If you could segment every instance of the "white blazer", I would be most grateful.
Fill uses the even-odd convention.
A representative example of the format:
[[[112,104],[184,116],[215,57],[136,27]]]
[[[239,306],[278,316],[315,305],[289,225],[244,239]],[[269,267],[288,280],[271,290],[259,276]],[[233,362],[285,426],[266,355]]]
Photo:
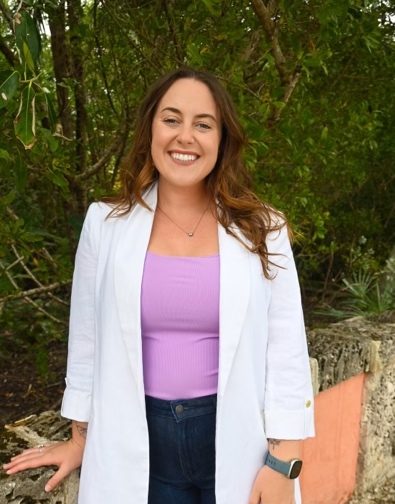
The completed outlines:
[[[144,261],[155,213],[137,204],[127,216],[105,219],[110,208],[102,203],[94,203],[89,208],[83,227],[77,251],[72,289],[67,377],[61,413],[66,418],[89,422],[80,480],[79,504],[147,504],[149,473],[149,439],[145,412],[140,311],[140,291]],[[220,300],[219,373],[216,431],[216,504],[247,504],[253,483],[267,450],[267,438],[288,439],[302,439],[314,435],[312,387],[298,280],[287,232],[284,228],[268,237],[268,250],[281,254],[272,259],[286,269],[274,268],[275,280],[268,280],[263,276],[259,257],[248,250],[218,224],[220,264]],[[157,199],[157,184],[143,196],[149,207],[155,210]],[[296,489],[296,502],[300,502],[300,494]]]

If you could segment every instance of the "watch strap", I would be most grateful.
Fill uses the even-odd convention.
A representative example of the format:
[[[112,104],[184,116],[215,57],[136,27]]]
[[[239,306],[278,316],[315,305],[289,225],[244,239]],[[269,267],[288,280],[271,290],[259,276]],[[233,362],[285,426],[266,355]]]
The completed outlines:
[[[298,459],[294,459],[288,462],[281,460],[271,455],[268,451],[265,461],[265,465],[269,466],[272,469],[282,474],[288,478],[293,479],[299,476],[302,465],[302,461]]]
[[[288,462],[282,461],[273,456],[268,451],[265,461],[265,465],[269,466],[272,469],[276,471],[281,473],[286,476],[289,477],[290,467],[290,463]]]

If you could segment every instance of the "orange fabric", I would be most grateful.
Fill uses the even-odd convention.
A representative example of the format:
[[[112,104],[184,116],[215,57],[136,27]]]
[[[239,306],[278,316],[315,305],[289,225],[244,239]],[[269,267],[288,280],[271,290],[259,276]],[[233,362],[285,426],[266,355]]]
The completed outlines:
[[[359,445],[363,390],[365,375],[362,373],[318,394],[315,400],[316,437],[308,439],[303,442],[303,453],[304,467],[301,474],[302,504],[345,504],[355,488],[357,463]]]

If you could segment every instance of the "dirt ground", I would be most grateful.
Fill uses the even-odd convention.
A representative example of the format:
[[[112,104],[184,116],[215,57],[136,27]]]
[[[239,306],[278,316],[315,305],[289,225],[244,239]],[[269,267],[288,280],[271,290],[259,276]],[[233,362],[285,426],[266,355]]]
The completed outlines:
[[[37,414],[50,409],[56,410],[60,408],[64,386],[64,381],[66,366],[66,342],[53,342],[48,348],[49,357],[47,378],[38,372],[33,353],[21,352],[20,348],[12,348],[12,344],[7,344],[0,357],[0,431],[4,424],[11,423],[32,414]]]

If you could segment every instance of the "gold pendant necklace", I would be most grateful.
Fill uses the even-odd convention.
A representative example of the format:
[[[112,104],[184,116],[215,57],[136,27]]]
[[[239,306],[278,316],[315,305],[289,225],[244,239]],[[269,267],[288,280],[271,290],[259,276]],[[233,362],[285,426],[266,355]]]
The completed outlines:
[[[193,238],[196,231],[210,205],[210,203],[209,202],[207,206],[200,217],[198,221],[192,230],[193,231],[187,231],[173,220],[158,204],[157,207],[170,221],[182,231],[190,238]]]

